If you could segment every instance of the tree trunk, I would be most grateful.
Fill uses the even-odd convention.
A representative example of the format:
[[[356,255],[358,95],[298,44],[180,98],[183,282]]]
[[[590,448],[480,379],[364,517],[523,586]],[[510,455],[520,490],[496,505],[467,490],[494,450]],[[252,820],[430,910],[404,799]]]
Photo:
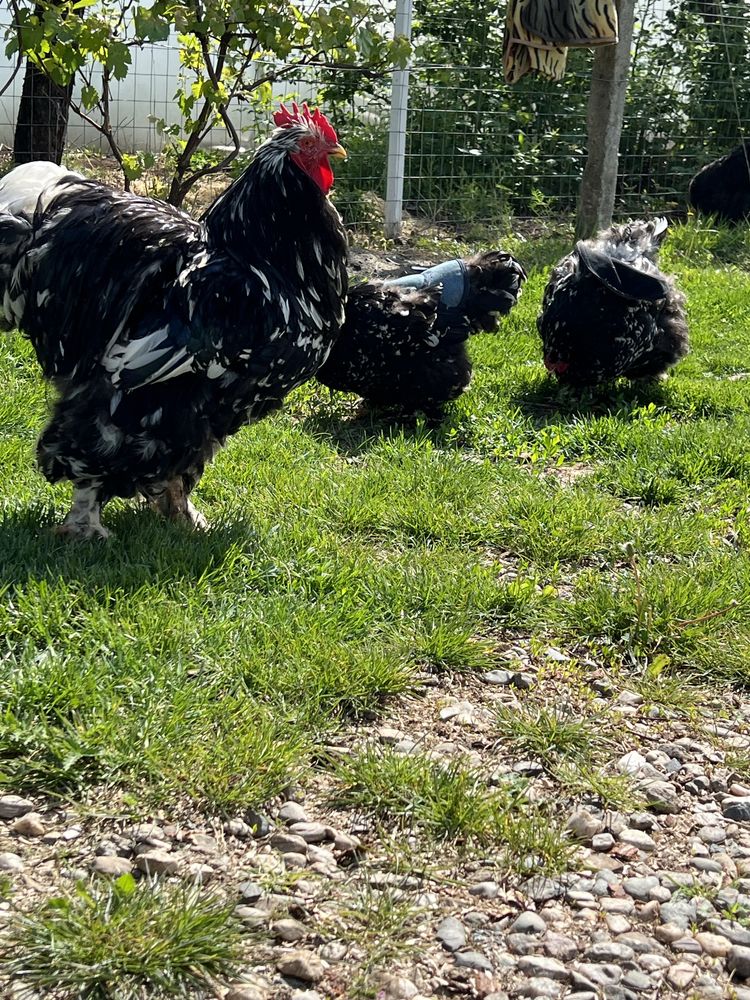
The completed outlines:
[[[588,155],[582,178],[575,234],[580,238],[588,238],[600,229],[608,227],[612,221],[618,169],[618,158],[626,92],[629,78],[634,16],[634,0],[617,0],[619,40],[617,44],[598,47],[593,60],[592,78],[588,107]]]
[[[73,83],[62,86],[53,81],[46,73],[35,66],[27,59],[23,86],[14,136],[14,160],[16,164],[37,160],[49,160],[60,164],[63,155]],[[43,9],[36,8],[36,15],[43,18]]]

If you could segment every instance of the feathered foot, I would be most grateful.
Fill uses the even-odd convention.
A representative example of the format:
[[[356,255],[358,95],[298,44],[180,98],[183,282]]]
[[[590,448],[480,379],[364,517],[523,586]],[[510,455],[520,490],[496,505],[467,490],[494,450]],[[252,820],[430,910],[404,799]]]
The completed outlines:
[[[173,521],[185,523],[195,530],[208,530],[209,523],[203,514],[197,510],[190,500],[181,477],[177,478],[166,483],[164,489],[152,502],[155,509],[166,518]]]
[[[92,487],[74,487],[73,500],[71,509],[61,524],[54,526],[52,530],[54,534],[72,540],[83,541],[97,538],[104,539],[109,538],[109,532],[100,524],[100,516],[102,506],[97,489]]]

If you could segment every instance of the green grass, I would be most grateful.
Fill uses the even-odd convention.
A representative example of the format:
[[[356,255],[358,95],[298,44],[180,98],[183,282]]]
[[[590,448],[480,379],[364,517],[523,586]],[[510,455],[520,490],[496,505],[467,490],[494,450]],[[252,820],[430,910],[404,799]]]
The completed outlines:
[[[429,842],[450,842],[461,847],[494,847],[499,853],[498,863],[512,871],[544,870],[553,871],[563,868],[571,855],[561,829],[548,813],[527,801],[522,784],[509,783],[490,790],[483,778],[459,760],[444,764],[419,754],[400,754],[384,749],[366,749],[336,765],[339,788],[334,800],[338,804],[376,818],[384,824],[415,832]]]
[[[33,445],[50,399],[28,345],[18,336],[0,341],[0,459],[3,469],[0,506],[0,785],[15,792],[53,792],[78,797],[99,786],[126,787],[145,807],[187,805],[228,813],[261,803],[305,772],[332,731],[380,708],[388,696],[409,689],[415,670],[466,671],[491,667],[498,638],[551,643],[642,674],[655,657],[668,657],[669,669],[646,697],[674,703],[680,682],[750,681],[750,377],[748,227],[728,232],[694,224],[676,229],[664,254],[688,295],[693,351],[666,384],[648,387],[619,384],[578,395],[556,386],[542,368],[534,322],[548,266],[571,242],[565,232],[537,242],[507,241],[532,270],[521,301],[497,335],[474,337],[475,381],[438,429],[353,419],[351,400],[308,385],[293,393],[286,411],[238,434],[207,471],[195,499],[215,528],[195,537],[127,503],[111,503],[104,516],[114,535],[108,543],[70,547],[46,530],[65,511],[68,489],[48,486],[33,468]],[[574,464],[589,474],[568,481],[565,471]],[[441,242],[432,248],[450,255],[457,247]]]
[[[123,876],[108,887],[79,885],[69,896],[52,898],[35,910],[16,917],[0,943],[0,972],[26,991],[57,991],[63,996],[87,997],[91,1000],[135,1000],[140,997],[196,996],[211,993],[214,976],[224,977],[237,969],[240,958],[240,929],[226,905],[196,890],[136,883],[131,876]]]

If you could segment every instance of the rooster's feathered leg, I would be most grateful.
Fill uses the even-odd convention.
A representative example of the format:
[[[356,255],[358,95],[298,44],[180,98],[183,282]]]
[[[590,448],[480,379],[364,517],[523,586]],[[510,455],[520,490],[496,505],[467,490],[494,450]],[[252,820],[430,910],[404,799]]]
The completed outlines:
[[[53,528],[53,533],[75,540],[87,540],[97,538],[105,539],[109,538],[109,532],[100,524],[100,517],[102,505],[99,484],[94,484],[84,487],[74,486],[72,507],[62,523]]]
[[[162,491],[153,490],[151,495],[154,508],[166,518],[170,520],[184,522],[196,530],[206,530],[209,525],[204,515],[197,510],[190,500],[182,477],[178,477],[164,484]]]

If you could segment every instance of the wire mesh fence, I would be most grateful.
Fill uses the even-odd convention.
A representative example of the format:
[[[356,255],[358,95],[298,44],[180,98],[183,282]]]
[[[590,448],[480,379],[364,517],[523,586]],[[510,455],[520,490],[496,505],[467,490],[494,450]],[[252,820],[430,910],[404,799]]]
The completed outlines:
[[[585,156],[587,103],[593,56],[588,50],[570,50],[565,78],[556,83],[528,77],[511,87],[504,83],[502,60],[503,18],[494,0],[415,0],[412,65],[407,125],[404,207],[415,221],[459,226],[500,223],[513,217],[546,219],[571,215],[575,208]],[[632,64],[621,145],[616,211],[621,216],[653,211],[684,213],[688,180],[702,164],[728,151],[750,132],[750,0],[638,0]],[[381,228],[386,177],[390,75],[360,70],[309,67],[275,85],[275,96],[318,98],[329,111],[350,154],[349,162],[337,172],[336,200],[349,226]],[[180,69],[177,39],[136,52],[130,74],[113,89],[112,114],[119,142],[124,150],[147,150],[159,156],[142,183],[153,193],[163,193],[160,180],[169,170],[169,152],[154,122],[180,123],[173,95]],[[211,180],[192,193],[194,204],[211,197],[238,170],[267,131],[267,113],[251,101],[239,102],[230,110],[245,150],[225,177]],[[115,179],[117,169],[100,135],[73,114],[69,122],[66,158]],[[0,140],[10,150],[23,76],[19,73],[0,99]],[[213,130],[197,155],[209,161],[224,155],[229,138],[222,128]],[[9,60],[0,70],[8,78],[12,70]]]

